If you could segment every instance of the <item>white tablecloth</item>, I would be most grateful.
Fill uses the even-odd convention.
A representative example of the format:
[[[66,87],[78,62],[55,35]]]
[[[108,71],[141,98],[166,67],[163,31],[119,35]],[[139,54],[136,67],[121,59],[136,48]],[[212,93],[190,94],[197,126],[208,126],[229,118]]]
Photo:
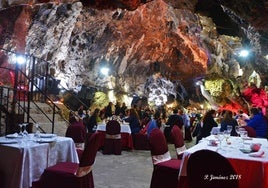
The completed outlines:
[[[120,124],[121,126],[121,133],[127,133],[131,134],[131,130],[129,125],[127,124]],[[98,124],[96,131],[106,131],[106,124]]]
[[[268,181],[266,180],[266,176],[268,172],[268,144],[267,139],[255,138],[250,139],[252,140],[244,140],[244,145],[240,137],[230,137],[229,140],[231,144],[227,144],[225,140],[222,141],[221,149],[219,149],[219,144],[216,146],[210,146],[208,140],[216,138],[212,135],[206,138],[205,138],[198,144],[186,150],[184,153],[181,165],[179,176],[187,176],[187,163],[189,158],[191,154],[199,150],[206,149],[216,151],[228,159],[231,163],[239,175],[242,174],[242,178],[240,180],[239,184],[241,188],[248,187],[256,187],[256,182],[260,182],[260,184],[257,183],[257,186],[264,187],[268,186]],[[259,152],[263,150],[264,154],[262,157],[253,157],[248,153],[243,153],[240,149],[250,148],[250,143],[260,143],[262,144]],[[252,168],[256,171],[251,171]]]
[[[73,140],[71,138],[63,137],[55,137],[55,142],[47,143],[38,143],[36,139],[33,135],[29,135],[31,136],[21,139],[8,139],[4,137],[0,137],[0,141],[11,140],[18,140],[20,143],[6,144],[0,144],[0,173],[4,178],[4,185],[1,181],[1,187],[6,188],[28,188],[32,186],[32,182],[38,180],[43,172],[45,168],[54,165],[59,162],[70,162],[79,163],[79,161]]]

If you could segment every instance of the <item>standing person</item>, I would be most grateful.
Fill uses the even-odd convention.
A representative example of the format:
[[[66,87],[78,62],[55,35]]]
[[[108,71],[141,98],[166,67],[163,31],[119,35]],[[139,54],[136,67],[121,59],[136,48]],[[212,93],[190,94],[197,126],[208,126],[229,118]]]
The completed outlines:
[[[267,123],[266,119],[261,111],[260,112],[258,108],[251,108],[250,113],[250,118],[249,120],[245,120],[247,126],[249,126],[253,128],[256,132],[256,137],[261,138],[266,138],[267,134],[268,127],[268,123]]]
[[[216,111],[212,109],[205,113],[205,114],[202,121],[203,122],[203,126],[201,128],[200,134],[197,138],[197,143],[203,138],[209,136],[211,131],[213,127],[217,127],[218,125],[216,121],[213,119],[215,118],[217,113]]]
[[[228,110],[226,110],[221,121],[221,125],[220,130],[222,132],[226,130],[227,130],[227,126],[230,125],[232,126],[232,130],[230,135],[232,136],[236,136],[237,134],[235,130],[235,127],[238,126],[238,123],[236,119],[232,117],[234,116],[233,115],[232,111]]]
[[[105,118],[112,117],[113,113],[113,103],[112,102],[108,102],[110,103],[106,106],[105,111]]]
[[[89,118],[88,121],[85,122],[85,125],[87,128],[88,133],[92,133],[95,132],[94,127],[96,127],[98,122],[101,121],[100,116],[99,118],[100,113],[100,109],[98,108],[96,108],[93,113]]]
[[[123,102],[121,108],[122,117],[125,117],[126,115],[127,106],[126,106],[125,102]]]
[[[129,109],[127,116],[129,116],[123,120],[126,122],[128,122],[130,127],[131,131],[132,134],[137,133],[141,130],[140,122],[140,118],[139,118],[138,114],[134,108],[130,108],[132,109]]]
[[[184,130],[184,140],[186,140],[190,142],[191,140],[192,142],[192,139],[190,127],[190,118],[187,112],[187,110],[184,110],[182,108],[179,112],[179,113],[181,116],[183,120]]]
[[[172,142],[171,135],[171,131],[174,125],[179,126],[180,129],[182,129],[183,124],[183,120],[181,116],[178,113],[178,109],[176,108],[173,109],[173,114],[172,114],[169,116],[167,121],[166,124],[167,125],[169,125],[164,128],[164,134],[166,138],[167,142]]]
[[[121,103],[119,102],[118,101],[115,105],[115,115],[117,116],[121,116],[121,112],[122,114],[121,109]]]

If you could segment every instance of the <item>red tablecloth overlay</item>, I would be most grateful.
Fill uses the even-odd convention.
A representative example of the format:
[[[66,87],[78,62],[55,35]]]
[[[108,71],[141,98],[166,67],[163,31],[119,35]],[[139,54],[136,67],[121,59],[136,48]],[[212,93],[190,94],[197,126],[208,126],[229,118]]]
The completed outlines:
[[[133,143],[131,134],[127,133],[121,133],[122,145],[122,149],[125,150],[132,150],[133,148]],[[97,131],[101,133],[101,147],[105,146],[104,145],[105,135],[105,131]]]

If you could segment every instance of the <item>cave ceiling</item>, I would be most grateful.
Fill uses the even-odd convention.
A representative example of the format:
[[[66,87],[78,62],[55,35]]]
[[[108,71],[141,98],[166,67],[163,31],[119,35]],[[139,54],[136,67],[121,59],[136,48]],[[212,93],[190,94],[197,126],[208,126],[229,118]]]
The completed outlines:
[[[245,0],[232,1],[228,0],[199,0],[187,1],[165,0],[120,0],[112,1],[106,0],[60,1],[53,2],[45,1],[3,0],[1,4],[0,17],[0,47],[9,50],[32,55],[38,58],[49,62],[51,68],[55,70],[55,77],[62,80],[62,85],[71,90],[82,84],[100,90],[114,90],[117,96],[126,93],[149,97],[153,93],[160,96],[152,100],[163,100],[161,92],[179,99],[184,102],[190,100],[199,101],[205,98],[213,103],[223,104],[237,98],[246,83],[253,79],[251,75],[257,75],[258,88],[268,85],[267,71],[268,37],[268,2],[259,0],[255,1]],[[251,51],[248,59],[241,58],[238,53],[242,48],[247,48]],[[103,65],[110,68],[110,77],[101,76],[100,69]],[[205,93],[201,93],[202,87],[194,85],[200,80],[205,88]],[[3,73],[1,79],[2,83],[6,77]],[[1,66],[5,63],[2,57]],[[163,88],[156,90],[157,86]]]

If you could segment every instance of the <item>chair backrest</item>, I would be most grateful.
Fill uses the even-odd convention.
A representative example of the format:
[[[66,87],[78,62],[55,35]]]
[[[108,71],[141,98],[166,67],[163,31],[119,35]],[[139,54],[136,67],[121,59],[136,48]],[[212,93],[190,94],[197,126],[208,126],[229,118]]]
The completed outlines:
[[[181,130],[178,126],[173,126],[173,127],[171,131],[172,140],[173,140],[177,155],[178,158],[181,158],[183,153],[186,149],[186,146],[185,146],[183,134]]]
[[[81,160],[79,164],[80,167],[89,166],[93,165],[94,163],[97,152],[101,144],[101,133],[97,132],[95,133],[94,133],[90,136],[88,136],[88,140],[86,142],[85,148],[83,153],[82,156]]]
[[[232,179],[231,180],[230,175],[236,175],[237,173],[236,172],[228,160],[224,157],[218,153],[210,150],[200,150],[190,155],[190,156],[188,160],[187,169],[187,175],[189,184],[189,188],[203,187],[210,188],[220,187],[237,188],[238,186],[238,180],[236,179]]]
[[[244,128],[247,132],[248,133],[248,137],[256,137],[256,132],[252,127],[248,126],[241,126],[241,128]]]
[[[175,148],[179,148],[184,146],[185,145],[184,140],[183,134],[181,130],[178,126],[173,126],[172,131],[171,129],[171,134],[175,147]]]
[[[82,125],[78,123],[73,123],[69,126],[68,126],[65,136],[68,137],[72,138],[75,143],[83,143],[85,142],[86,134],[86,129],[82,123]]]
[[[158,128],[154,128],[151,132],[149,136],[149,142],[151,153],[151,155],[161,155],[167,152],[168,150],[168,148],[166,140],[164,135],[162,131]]]
[[[149,136],[149,143],[152,159],[152,161],[154,165],[159,163],[162,162],[170,160],[171,158],[168,148],[166,140],[164,135],[162,131],[158,128],[153,128]]]
[[[111,120],[107,122],[106,127],[106,134],[113,135],[120,134],[121,128],[120,123],[118,121],[114,120]]]

